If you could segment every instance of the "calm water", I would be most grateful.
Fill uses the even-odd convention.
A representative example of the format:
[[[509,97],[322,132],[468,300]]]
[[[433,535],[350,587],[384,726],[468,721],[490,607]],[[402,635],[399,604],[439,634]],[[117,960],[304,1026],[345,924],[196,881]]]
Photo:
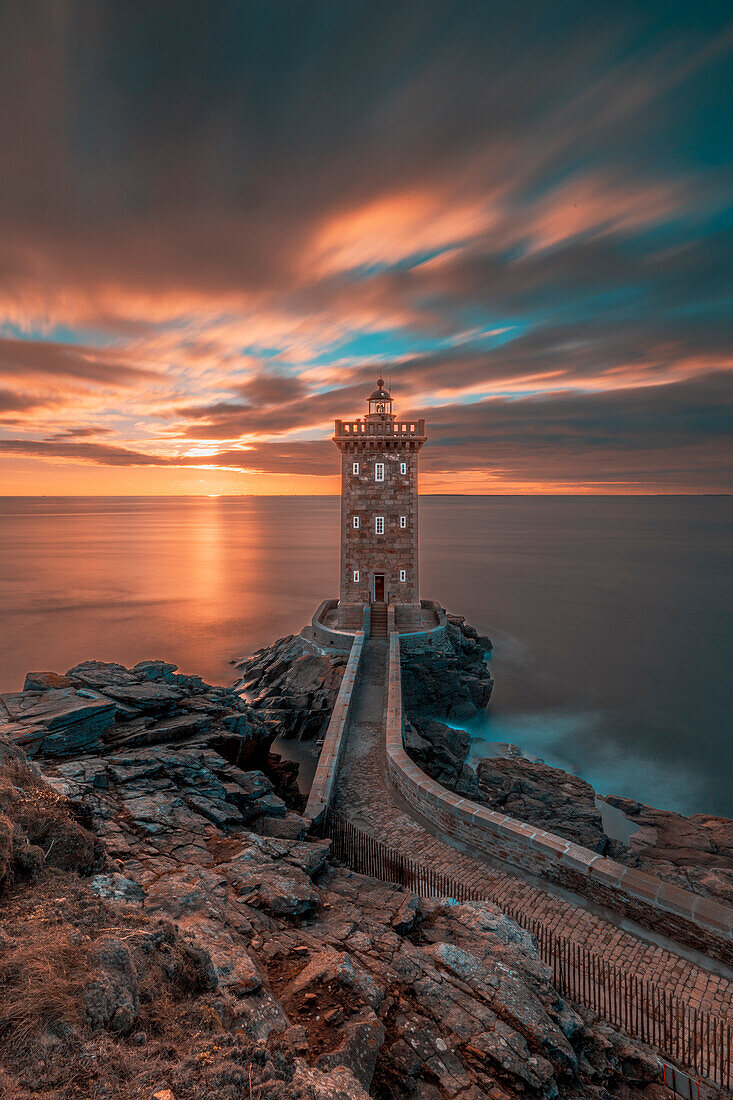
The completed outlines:
[[[732,500],[728,498],[584,498],[428,497],[421,500],[422,590],[493,637],[496,686],[489,717],[474,732],[477,757],[486,741],[511,741],[590,780],[603,793],[622,794],[685,812],[733,813],[729,676]],[[323,597],[337,595],[339,508],[336,498],[0,498],[0,690],[20,689],[27,669],[63,670],[89,657],[131,664],[146,657],[165,657],[213,682],[232,682],[230,661],[303,626]]]

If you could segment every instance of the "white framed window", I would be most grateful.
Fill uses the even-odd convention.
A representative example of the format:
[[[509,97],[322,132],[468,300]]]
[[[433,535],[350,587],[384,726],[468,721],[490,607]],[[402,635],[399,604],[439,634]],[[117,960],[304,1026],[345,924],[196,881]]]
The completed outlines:
[[[399,572],[399,578],[400,582],[405,582],[406,580],[406,570],[404,569],[400,569]]]
[[[358,570],[354,570],[353,573],[353,581],[358,584],[360,575]]]
[[[360,467],[358,462],[354,462],[352,465],[352,474],[354,475],[358,475],[360,471]]]
[[[352,521],[354,530],[355,529],[359,529],[360,525],[360,517],[358,516],[353,516],[353,520]]]
[[[405,516],[400,516],[400,528],[405,529],[407,526],[407,517]]]
[[[401,462],[400,467],[400,472],[402,475],[406,475],[408,471],[407,463],[405,462]]]
[[[380,482],[384,481],[385,477],[385,465],[381,462],[376,462],[375,465],[375,481]]]
[[[385,520],[384,516],[375,516],[375,533],[378,535],[384,535]]]

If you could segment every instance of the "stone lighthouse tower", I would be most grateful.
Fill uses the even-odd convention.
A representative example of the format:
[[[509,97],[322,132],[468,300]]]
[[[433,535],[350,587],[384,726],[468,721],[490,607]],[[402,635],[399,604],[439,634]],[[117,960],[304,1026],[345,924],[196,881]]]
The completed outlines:
[[[422,629],[418,571],[418,457],[426,438],[425,420],[400,421],[392,411],[392,398],[381,377],[368,399],[368,414],[355,422],[336,420],[334,440],[342,455],[341,524],[341,570],[338,621],[343,628],[354,629],[361,627],[364,605],[371,605],[373,617],[384,617],[387,604],[394,604],[396,628],[405,630]]]

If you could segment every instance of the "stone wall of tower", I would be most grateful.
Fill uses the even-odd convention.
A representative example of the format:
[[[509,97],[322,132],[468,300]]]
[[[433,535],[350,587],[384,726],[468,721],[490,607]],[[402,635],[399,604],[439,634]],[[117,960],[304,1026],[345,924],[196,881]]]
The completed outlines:
[[[420,444],[414,441],[378,438],[340,442],[342,457],[341,528],[341,571],[340,600],[342,605],[360,606],[374,599],[374,575],[383,573],[385,578],[385,602],[419,605],[418,544],[418,464]],[[375,463],[385,463],[384,481],[375,480]],[[384,534],[376,534],[376,516],[384,516]],[[407,574],[404,582],[398,579],[403,568]],[[407,473],[401,474],[401,463],[407,463]],[[400,527],[400,517],[406,517],[406,527]],[[359,528],[354,528],[353,519],[359,517]],[[354,474],[354,462],[359,464],[359,472]],[[359,573],[359,581],[354,581],[354,571]]]

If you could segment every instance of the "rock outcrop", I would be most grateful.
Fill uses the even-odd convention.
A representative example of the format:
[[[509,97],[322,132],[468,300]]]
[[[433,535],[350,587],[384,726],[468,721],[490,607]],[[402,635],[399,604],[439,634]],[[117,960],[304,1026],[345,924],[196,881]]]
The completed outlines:
[[[0,694],[0,737],[17,744],[29,757],[62,758],[85,754],[135,750],[142,746],[195,740],[201,745],[221,748],[234,763],[265,762],[274,735],[233,689],[208,685],[200,677],[178,674],[175,665],[162,661],[144,661],[129,669],[115,663],[86,661],[69,670],[63,677],[49,672],[27,674],[23,692]]]
[[[256,652],[251,658],[233,662],[241,675],[235,687],[246,699],[257,716],[274,735],[305,740],[316,738],[325,733],[340,685],[347,659],[345,654],[327,652],[303,635],[290,635]]]
[[[404,739],[405,749],[410,756],[428,775],[447,787],[467,797],[474,798],[478,791],[478,780],[474,769],[466,763],[470,750],[471,741],[470,734],[463,730],[448,726],[434,719],[405,720]]]
[[[445,718],[457,722],[469,721],[477,717],[488,705],[493,687],[493,680],[484,657],[492,648],[490,640],[482,636],[460,616],[449,616],[443,647],[430,654],[430,659],[426,660],[424,653],[403,652],[401,659],[403,706],[410,719],[429,718]]]
[[[616,858],[615,845],[604,832],[601,814],[595,803],[595,792],[588,782],[561,770],[550,767],[538,760],[530,760],[513,752],[506,755],[482,760],[477,764],[478,786],[477,800],[520,820],[536,825],[551,832],[557,832],[576,843],[593,851]]]
[[[154,1097],[178,1100],[318,1100],[378,1097],[384,1100],[514,1100],[531,1097],[593,1100],[660,1096],[656,1063],[646,1051],[570,1007],[558,994],[531,938],[490,903],[426,900],[331,864],[328,841],[304,837],[304,821],[279,799],[263,769],[247,767],[270,742],[266,719],[225,691],[188,690],[168,665],[160,678],[144,679],[139,670],[89,664],[71,671],[68,685],[31,677],[28,692],[79,691],[80,668],[94,691],[116,701],[113,722],[91,739],[79,739],[79,756],[42,735],[33,741],[34,761],[26,763],[21,749],[23,717],[8,722],[13,742],[0,740],[0,1093],[12,1100],[43,1096]],[[146,729],[195,715],[206,717],[208,727],[176,725],[174,738],[141,745],[128,725],[146,720]],[[232,750],[231,737],[260,742],[259,753]],[[173,694],[148,692],[146,684],[169,688]]]
[[[692,892],[722,900],[733,905],[733,820],[715,816],[698,814],[688,817],[669,811],[660,810],[632,800],[609,795],[604,801],[622,812],[636,829],[629,838],[625,861],[646,869],[653,869],[655,874]]]
[[[692,892],[733,904],[733,820],[706,815],[685,816],[645,805],[634,800],[613,796],[601,798],[610,806],[623,813],[632,832],[626,843],[611,837],[605,832],[596,792],[590,784],[560,769],[549,766],[540,760],[524,758],[515,746],[509,746],[504,756],[481,760],[477,766],[478,792],[470,797],[515,818],[557,834],[629,866],[643,870]],[[446,771],[445,784],[458,791],[458,785]],[[454,730],[444,743],[449,747],[455,743]]]

